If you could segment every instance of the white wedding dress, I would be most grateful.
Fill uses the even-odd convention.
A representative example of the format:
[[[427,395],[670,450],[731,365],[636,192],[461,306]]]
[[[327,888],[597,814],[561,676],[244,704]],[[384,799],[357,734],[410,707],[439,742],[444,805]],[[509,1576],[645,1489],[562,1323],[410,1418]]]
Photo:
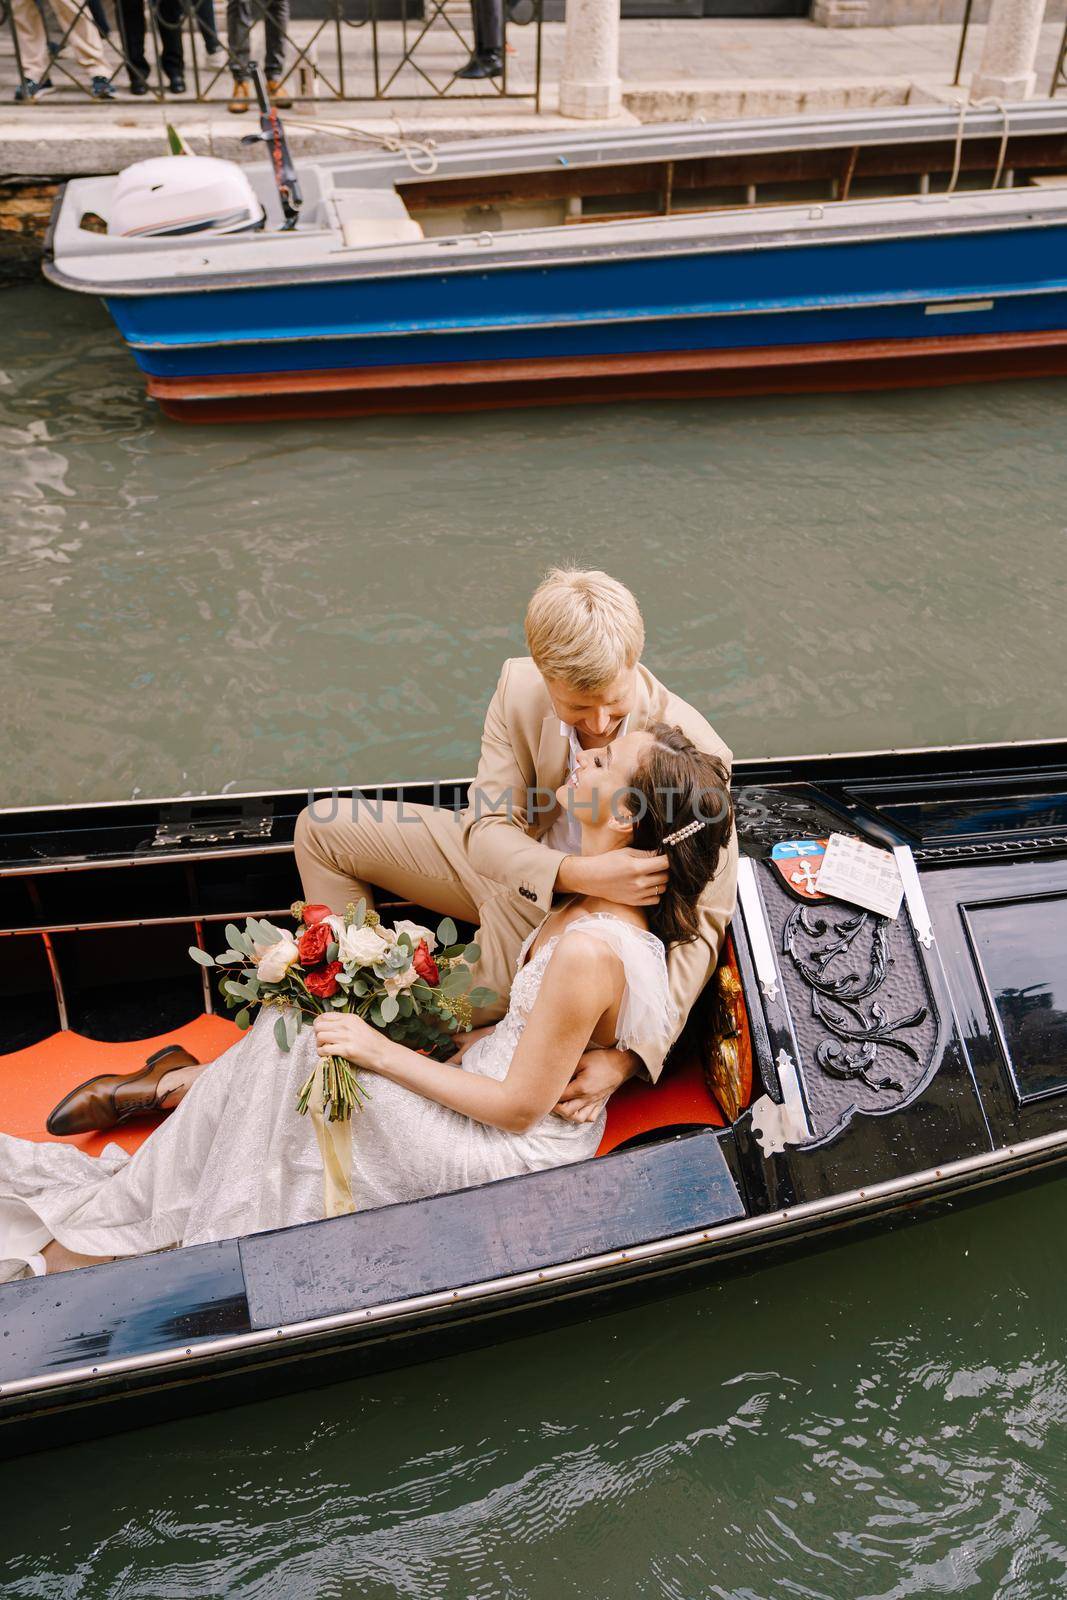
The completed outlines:
[[[177,1108],[131,1157],[112,1144],[96,1159],[68,1145],[25,1141],[0,1133],[0,1281],[30,1274],[32,1261],[51,1239],[88,1256],[126,1256],[242,1235],[323,1218],[323,1168],[312,1120],[296,1113],[297,1094],[316,1060],[313,1032],[305,1028],[288,1054],[274,1041],[274,1014],[263,1009],[249,1032],[200,1074]],[[592,1123],[574,1123],[550,1114],[526,1134],[510,1133],[479,1123],[371,1073],[361,1074],[370,1102],[352,1117],[354,1199],[358,1210],[406,1201],[591,1157],[601,1141],[605,1114]],[[461,1069],[503,1080],[555,949],[571,930],[580,929],[605,941],[623,965],[626,984],[617,1029],[620,1046],[669,1034],[674,1022],[663,946],[655,936],[609,914],[589,913],[575,919],[523,965],[533,933],[521,949],[507,1015],[464,1055]]]

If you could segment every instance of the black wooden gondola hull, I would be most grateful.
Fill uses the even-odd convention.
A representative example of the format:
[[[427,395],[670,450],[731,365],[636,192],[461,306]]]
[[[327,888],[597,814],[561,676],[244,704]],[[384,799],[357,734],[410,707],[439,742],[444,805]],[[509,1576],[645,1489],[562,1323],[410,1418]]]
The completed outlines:
[[[1067,832],[1067,742],[737,764],[734,779],[745,885],[733,935],[751,1035],[757,1104],[721,1131],[650,1130],[648,1142],[598,1160],[370,1213],[0,1287],[0,1453],[9,1454],[380,1371],[587,1317],[1060,1175],[1067,1153],[1067,975]],[[290,793],[0,813],[0,932],[11,938],[8,1053],[68,1027],[96,1039],[141,1039],[212,1004],[185,954],[191,931],[210,948],[228,918],[283,912],[296,892],[291,831],[307,795]],[[810,982],[818,914],[803,922],[769,856],[775,840],[847,831],[903,853],[915,869],[913,890],[871,962],[870,979],[891,1027],[875,1028],[886,1087],[872,1089],[846,1070],[851,1048]],[[807,1128],[777,1150],[766,1148],[766,1117],[787,1094],[788,1069],[797,1072]],[[129,941],[151,951],[151,986],[109,984]],[[1003,947],[1026,954],[1028,918],[1034,917],[1033,966],[1005,989],[996,974]],[[403,786],[407,800],[460,804],[464,784]],[[849,921],[850,909],[829,902],[829,915]]]
[[[0,1394],[0,1458],[4,1459],[105,1435],[341,1383],[539,1333],[703,1288],[712,1283],[915,1223],[1061,1177],[1067,1160],[1067,1138],[1042,1150],[1022,1151],[1016,1160],[926,1179],[908,1188],[808,1214],[767,1218],[766,1226],[726,1238],[682,1238],[630,1253],[630,1259],[568,1264],[559,1276],[549,1271],[543,1281],[499,1282],[417,1305],[408,1302],[318,1328],[304,1324],[251,1332],[246,1301],[234,1298],[222,1311],[234,1331],[157,1351],[151,1359],[117,1356],[67,1374],[52,1386],[8,1384]],[[222,1252],[218,1283],[231,1282],[237,1244],[195,1248]],[[197,1309],[210,1321],[219,1317],[221,1297],[198,1309],[184,1303],[184,1315],[194,1321]]]

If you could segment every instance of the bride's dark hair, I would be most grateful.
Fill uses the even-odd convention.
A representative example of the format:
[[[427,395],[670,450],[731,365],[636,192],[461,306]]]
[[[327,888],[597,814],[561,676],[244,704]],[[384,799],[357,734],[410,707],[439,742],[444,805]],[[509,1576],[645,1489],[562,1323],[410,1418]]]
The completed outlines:
[[[631,778],[629,797],[635,817],[632,847],[665,855],[670,863],[668,883],[657,905],[648,908],[649,927],[667,946],[693,940],[698,933],[697,900],[717,870],[732,829],[733,811],[726,769],[718,758],[699,750],[678,727],[659,722],[647,730],[652,737]],[[700,824],[675,842],[664,844],[665,839],[683,832],[691,822]]]

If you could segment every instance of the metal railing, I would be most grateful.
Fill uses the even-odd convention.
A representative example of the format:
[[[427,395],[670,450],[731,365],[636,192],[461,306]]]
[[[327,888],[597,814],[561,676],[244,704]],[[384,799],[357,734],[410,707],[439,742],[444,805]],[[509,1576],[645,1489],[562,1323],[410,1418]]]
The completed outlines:
[[[250,55],[263,63],[276,103],[431,98],[532,100],[540,110],[542,67],[542,0],[321,0],[320,16],[291,20],[288,0],[227,0],[220,18],[211,0],[67,0],[0,0],[0,38],[9,40],[14,74],[0,72],[20,100],[66,91],[71,98],[110,100],[149,96],[161,102],[220,104],[235,97],[235,83],[247,81]],[[460,73],[475,56],[485,57],[486,30],[497,43],[493,74],[473,81]]]

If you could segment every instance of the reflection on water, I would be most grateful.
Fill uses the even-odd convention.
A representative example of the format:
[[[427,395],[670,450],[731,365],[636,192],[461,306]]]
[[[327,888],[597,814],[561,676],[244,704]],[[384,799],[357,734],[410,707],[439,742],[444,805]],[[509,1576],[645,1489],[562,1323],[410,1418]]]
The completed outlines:
[[[484,416],[193,429],[160,419],[104,312],[91,301],[39,286],[5,294],[0,343],[0,579],[5,600],[2,742],[21,756],[5,767],[3,804],[467,773],[502,655],[520,650],[522,604],[545,566],[558,559],[606,566],[636,587],[647,613],[650,664],[705,711],[737,752],[746,755],[1041,736],[1064,731],[1062,618],[1067,598],[1067,385],[1054,382],[903,394],[516,412]]]
[[[1067,1484],[1067,1386],[1061,1246],[1067,1223],[1067,1185],[1054,1183],[1032,1192],[570,1330],[213,1418],[203,1418],[0,1468],[7,1537],[0,1572],[4,1596],[145,1600],[211,1596],[449,1600],[470,1597],[729,1597],[733,1600],[887,1600],[944,1595],[1051,1600],[1067,1585],[1067,1551],[1062,1510]]]

